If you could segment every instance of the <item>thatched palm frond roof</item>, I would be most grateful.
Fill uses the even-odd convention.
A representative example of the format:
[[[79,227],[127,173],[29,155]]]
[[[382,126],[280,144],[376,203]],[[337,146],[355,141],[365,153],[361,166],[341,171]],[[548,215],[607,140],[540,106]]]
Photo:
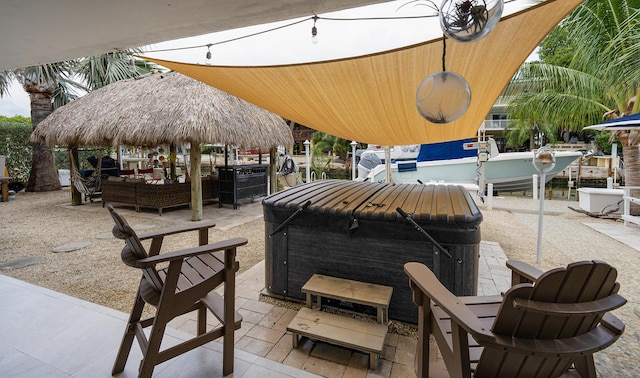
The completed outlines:
[[[293,142],[290,129],[281,117],[213,87],[178,73],[152,74],[141,79],[120,81],[101,88],[57,109],[38,125],[32,136],[32,140],[51,146],[57,145],[72,146],[92,145],[97,146],[126,145],[157,145],[173,143],[180,144],[189,142],[202,143],[221,143],[246,148],[270,148],[280,145],[288,145]]]

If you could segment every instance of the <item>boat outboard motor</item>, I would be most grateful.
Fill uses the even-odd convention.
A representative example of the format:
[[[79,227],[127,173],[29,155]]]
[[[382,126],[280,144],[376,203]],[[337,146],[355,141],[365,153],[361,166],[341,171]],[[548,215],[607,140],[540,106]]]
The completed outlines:
[[[364,181],[367,177],[373,168],[381,164],[382,164],[382,160],[374,153],[363,153],[358,164],[358,176],[356,181]]]

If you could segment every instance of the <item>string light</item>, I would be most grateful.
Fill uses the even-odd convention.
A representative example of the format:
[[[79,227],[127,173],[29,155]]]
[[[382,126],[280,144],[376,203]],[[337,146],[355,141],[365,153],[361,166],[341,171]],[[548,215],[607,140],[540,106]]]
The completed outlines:
[[[212,45],[213,44],[207,44],[207,48],[206,59],[208,61],[210,61],[212,56],[210,49]]]
[[[313,17],[313,25],[311,33],[312,37],[311,39],[313,44],[317,44],[318,43],[318,39],[317,35],[318,31],[317,32],[316,22],[319,16],[315,15]]]
[[[317,30],[316,23],[319,19],[334,21],[360,21],[383,20],[397,20],[420,19],[431,18],[440,16],[438,7],[430,0],[412,0],[397,8],[399,9],[409,4],[416,6],[428,5],[426,6],[436,12],[433,14],[418,16],[380,17],[362,17],[346,18],[324,17],[315,15],[283,25],[237,37],[217,42],[211,43],[174,48],[160,49],[152,49],[144,52],[151,53],[178,51],[206,47],[207,49],[207,59],[209,59],[210,47],[228,43],[286,28],[308,21],[313,21],[312,34],[312,39],[313,43],[317,43]],[[498,0],[504,4],[518,1],[520,0]],[[447,4],[451,0],[445,0]],[[494,19],[499,19],[499,17],[494,17]],[[467,1],[462,2],[467,4]],[[455,5],[458,3],[454,1]]]
[[[152,49],[144,51],[147,53],[152,53],[167,52],[187,50],[206,47],[205,48],[210,49],[210,47],[229,43],[267,33],[281,29],[287,28],[308,21],[316,21],[320,19],[334,21],[360,21],[383,20],[421,19],[437,17],[437,13],[433,15],[417,16],[387,17],[374,17],[352,18],[341,18],[321,17],[316,15],[284,25],[249,34],[221,41],[212,43],[164,49]],[[317,26],[316,29],[316,39],[317,37]],[[314,29],[312,27],[312,34]]]

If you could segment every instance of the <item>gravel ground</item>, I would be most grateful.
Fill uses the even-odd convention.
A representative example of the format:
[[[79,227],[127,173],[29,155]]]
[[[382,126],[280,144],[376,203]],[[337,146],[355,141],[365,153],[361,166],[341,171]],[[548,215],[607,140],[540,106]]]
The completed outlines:
[[[62,293],[128,313],[133,303],[140,277],[140,271],[124,265],[119,256],[124,242],[114,238],[100,238],[111,233],[113,222],[107,210],[95,205],[70,207],[70,193],[67,188],[61,191],[41,193],[18,193],[17,198],[6,203],[0,203],[0,213],[4,222],[0,226],[0,264],[26,257],[45,257],[43,262],[17,269],[0,270],[0,273]],[[221,240],[241,236],[248,238],[250,243],[238,250],[237,257],[240,264],[240,273],[264,259],[264,223],[261,218],[240,226],[225,230],[214,228],[210,230],[210,240]],[[149,217],[128,210],[126,218],[132,227],[141,226],[139,233],[181,225],[185,221],[175,220],[166,214],[172,210],[167,210],[164,215],[151,222]],[[194,232],[165,238],[163,251],[173,250],[197,246],[197,233]],[[80,241],[91,241],[90,245],[83,249],[62,253],[53,253],[53,248]]]
[[[545,204],[545,215],[543,222],[542,264],[538,267],[543,270],[565,265],[573,261],[590,260],[603,260],[615,267],[618,271],[618,281],[621,285],[620,294],[628,300],[627,304],[614,312],[626,325],[625,332],[616,343],[596,355],[595,362],[600,377],[638,377],[637,362],[640,357],[638,342],[640,335],[640,252],[616,240],[589,227],[584,223],[601,223],[609,225],[621,224],[613,220],[597,219],[568,209],[569,206],[579,208],[577,201],[547,200]],[[526,261],[535,266],[537,245],[538,212],[538,202],[530,199],[518,197],[494,198],[494,210],[482,209],[484,220],[482,224],[482,240],[499,242],[508,258]],[[640,239],[640,227],[630,226],[637,234]]]
[[[24,257],[37,257],[45,259],[36,264],[16,269],[0,271],[0,273],[46,288],[128,313],[139,281],[139,272],[124,265],[120,259],[119,252],[123,242],[114,238],[102,239],[96,237],[110,232],[113,224],[106,210],[83,211],[85,206],[69,207],[70,195],[68,190],[46,193],[19,193],[16,199],[6,203],[0,203],[0,214],[4,222],[0,225],[0,265]],[[640,355],[637,346],[640,324],[638,303],[640,294],[640,252],[588,227],[584,223],[615,223],[615,221],[594,218],[569,210],[567,206],[578,207],[577,201],[546,200],[545,207],[542,256],[543,260],[539,268],[544,270],[565,265],[569,262],[588,259],[605,260],[619,270],[620,292],[630,303],[615,312],[627,325],[625,333],[613,346],[598,354],[597,364],[604,376],[630,376]],[[482,239],[499,243],[508,258],[522,260],[536,265],[538,203],[529,198],[511,197],[494,198],[492,211],[480,204],[483,215]],[[264,223],[261,218],[227,230],[212,228],[212,240],[243,236],[249,238],[249,244],[239,250],[238,257],[242,272],[264,258]],[[197,239],[195,233],[174,238],[164,244],[167,249],[177,249],[196,245]],[[91,245],[84,249],[65,253],[52,253],[53,248],[77,241],[91,241]],[[127,219],[131,225],[150,224],[149,218],[129,211]],[[184,222],[163,216],[157,218],[156,229],[178,225]]]

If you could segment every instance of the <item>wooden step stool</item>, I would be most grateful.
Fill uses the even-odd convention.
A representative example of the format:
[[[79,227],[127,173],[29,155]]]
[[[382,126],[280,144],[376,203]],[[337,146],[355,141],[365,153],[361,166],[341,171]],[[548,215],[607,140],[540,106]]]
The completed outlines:
[[[393,289],[394,288],[316,274],[300,289],[307,295],[307,308],[302,308],[286,328],[293,334],[293,347],[297,348],[299,337],[304,336],[314,339],[364,352],[370,355],[369,368],[375,370],[378,357],[381,353],[388,328],[386,324],[388,320],[388,308]],[[321,311],[321,297],[333,298],[343,301],[376,307],[378,324],[365,321],[328,313]],[[311,309],[312,301],[312,295],[317,295],[317,310]]]

